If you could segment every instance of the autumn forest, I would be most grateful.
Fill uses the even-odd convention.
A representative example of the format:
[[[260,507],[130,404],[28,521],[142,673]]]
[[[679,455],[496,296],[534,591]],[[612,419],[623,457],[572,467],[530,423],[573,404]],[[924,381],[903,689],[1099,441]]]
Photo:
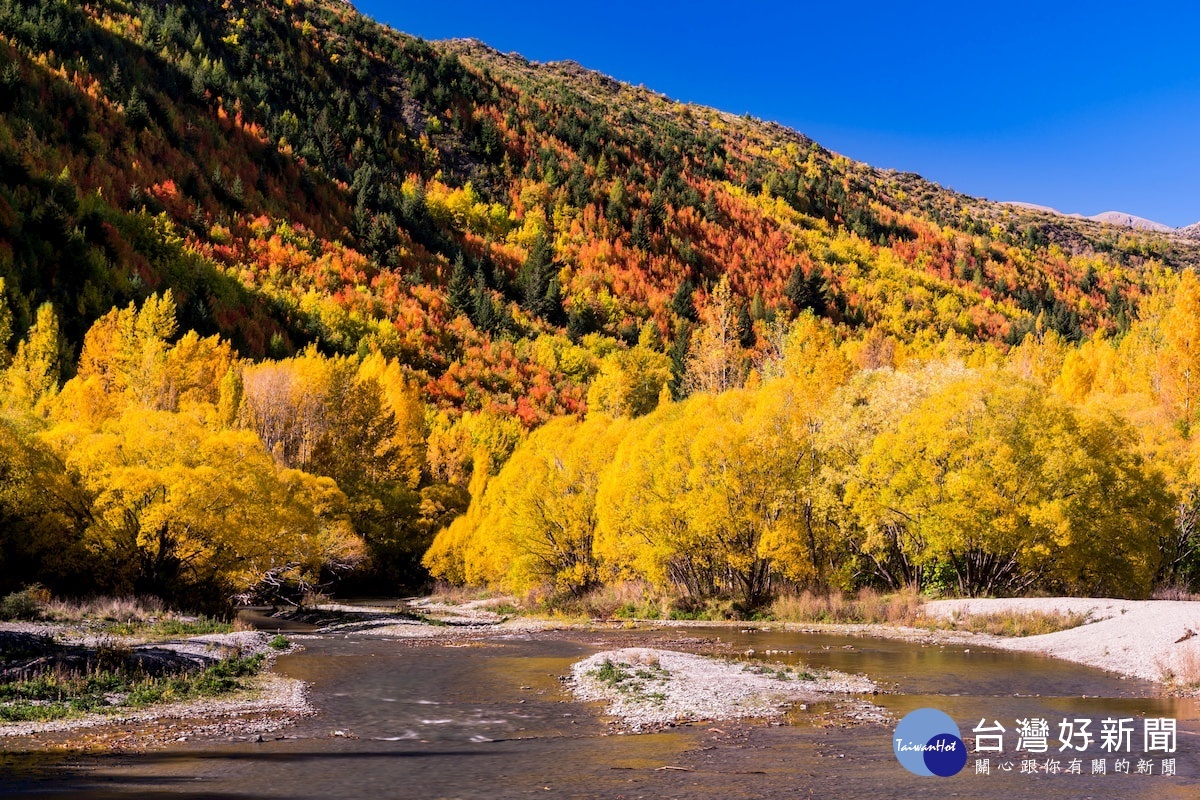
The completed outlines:
[[[1039,592],[1144,597],[1161,588],[1200,590],[1200,278],[1200,241],[972,199],[910,175],[857,164],[780,125],[680,103],[566,63],[539,65],[471,41],[429,43],[391,30],[332,0],[59,3],[48,0],[0,0],[0,593],[39,583],[62,595],[147,593],[190,606],[295,599],[314,591],[395,595],[443,582],[495,589],[551,603],[626,581],[691,604],[719,598],[750,614],[784,591],[918,590],[975,596]]]

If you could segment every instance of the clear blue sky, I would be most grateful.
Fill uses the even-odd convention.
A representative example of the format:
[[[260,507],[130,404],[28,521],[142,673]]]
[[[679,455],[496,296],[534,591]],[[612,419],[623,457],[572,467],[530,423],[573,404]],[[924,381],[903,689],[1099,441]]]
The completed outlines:
[[[676,99],[774,120],[803,132],[830,149],[877,166],[917,172],[947,187],[996,200],[1024,200],[1088,215],[1115,209],[1177,226],[1200,221],[1200,6],[1180,3],[1123,3],[1059,4],[1055,2],[797,2],[754,0],[732,3],[616,0],[602,3],[444,0],[397,4],[359,0],[357,8],[381,22],[426,39],[474,37],[502,51],[515,51],[535,61],[570,59],[629,83],[644,85]]]

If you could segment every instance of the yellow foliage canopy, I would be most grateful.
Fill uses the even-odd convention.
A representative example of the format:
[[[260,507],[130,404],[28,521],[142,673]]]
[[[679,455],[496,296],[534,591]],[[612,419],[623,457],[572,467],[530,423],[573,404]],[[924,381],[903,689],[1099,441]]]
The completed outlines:
[[[250,431],[212,430],[198,415],[132,408],[94,433],[84,435],[67,444],[66,463],[93,498],[87,540],[90,548],[124,577],[127,590],[160,591],[180,583],[219,586],[231,592],[244,591],[269,572],[291,572],[314,583],[323,568],[349,568],[363,557],[361,542],[354,536],[346,515],[346,499],[332,480],[277,467],[257,437]]]

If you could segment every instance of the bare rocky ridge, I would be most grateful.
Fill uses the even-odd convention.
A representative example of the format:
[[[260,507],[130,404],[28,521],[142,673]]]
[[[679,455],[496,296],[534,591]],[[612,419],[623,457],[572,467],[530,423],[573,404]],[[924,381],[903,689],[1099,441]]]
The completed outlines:
[[[1087,220],[1131,229],[1163,233],[1173,233],[1187,238],[1200,239],[1200,222],[1181,228],[1174,228],[1165,224],[1119,211],[1108,211],[1089,216],[1076,213],[1065,213],[1048,206],[1018,201],[1002,201],[1001,205],[1073,219]]]
[[[1167,225],[1118,211],[1107,211],[1090,217],[1094,221],[1140,230],[1147,230],[1159,232],[1170,232],[1174,229]]]
[[[1200,240],[1200,221],[1187,226],[1177,229],[1176,233],[1181,236],[1188,238]]]
[[[1086,220],[1133,229],[1165,233],[1183,233],[1186,229],[1176,229],[1162,223],[1118,211],[1108,211],[1089,216],[1076,213],[1065,213],[1051,207],[1037,204],[1018,201],[1004,201],[1000,204],[1030,211],[1040,212],[1068,218]],[[1189,227],[1200,228],[1200,223]],[[1200,230],[1196,233],[1200,237]]]

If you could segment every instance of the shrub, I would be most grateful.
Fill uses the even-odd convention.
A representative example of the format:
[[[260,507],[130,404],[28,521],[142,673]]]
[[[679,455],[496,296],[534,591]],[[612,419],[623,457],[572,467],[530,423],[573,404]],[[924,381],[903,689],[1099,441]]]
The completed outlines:
[[[0,618],[8,620],[37,620],[42,618],[44,606],[49,599],[49,595],[46,589],[39,584],[34,584],[22,590],[8,594],[0,602]]]

